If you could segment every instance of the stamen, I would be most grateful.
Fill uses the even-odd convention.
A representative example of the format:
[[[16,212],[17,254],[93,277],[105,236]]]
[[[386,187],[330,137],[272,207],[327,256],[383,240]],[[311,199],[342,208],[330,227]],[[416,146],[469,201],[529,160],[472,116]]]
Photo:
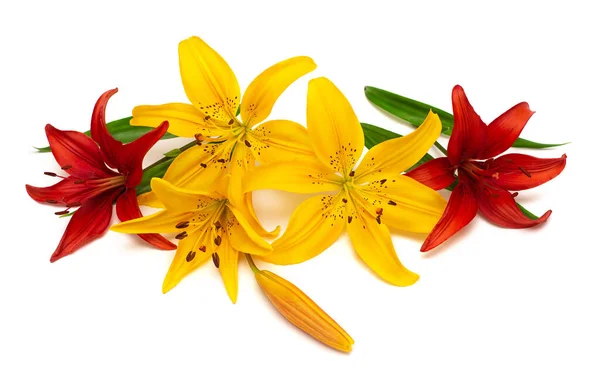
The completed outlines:
[[[83,179],[78,179],[80,180],[76,180],[75,179],[74,184],[84,184],[86,181]]]
[[[531,178],[531,174],[524,168],[520,166],[518,167],[527,177]]]
[[[191,251],[187,254],[186,259],[187,260],[185,261],[190,262],[195,258],[196,253],[195,251]]]
[[[179,229],[186,228],[189,226],[189,221],[183,221],[179,223],[175,226],[175,227]]]
[[[203,245],[199,247],[199,250],[202,252],[206,252],[206,246]]]
[[[186,238],[188,235],[186,231],[184,231],[182,232],[178,234],[177,234],[175,238],[179,240]]]
[[[69,203],[65,206],[67,206],[67,208],[76,207],[74,206],[79,206],[82,204],[79,202],[71,202],[73,203]]]
[[[196,141],[196,144],[200,146],[202,145],[202,134],[198,133],[199,134],[195,134],[194,137]]]
[[[352,170],[349,174],[350,177],[354,177],[355,173],[354,169],[353,172]]]
[[[50,172],[44,172],[44,176],[45,175],[53,177],[57,177],[58,175],[56,173]]]
[[[391,200],[387,203],[390,205],[395,206],[397,205],[397,203]]]
[[[247,140],[245,140],[245,145],[248,147],[252,147],[251,143]]]
[[[350,224],[352,221],[353,217],[352,216],[348,216],[348,223]]]
[[[204,168],[208,167],[206,166],[208,165],[204,163],[200,163],[200,166]]]
[[[46,202],[47,203],[52,204],[56,204],[59,202],[56,200],[49,199],[45,200]]]
[[[377,208],[375,211],[378,216],[384,215],[383,214],[383,208]]]
[[[234,122],[233,118],[232,120],[231,118],[228,123],[228,125],[232,125]]]
[[[348,200],[346,198],[342,198],[342,202],[345,203],[347,203]]]
[[[216,230],[220,229],[222,226],[220,222],[221,221],[216,221],[214,224]]]
[[[69,213],[69,210],[67,209],[53,213],[56,215],[64,215]]]
[[[220,235],[217,235],[214,240],[215,245],[219,246],[220,245],[222,240]]]
[[[218,254],[216,252],[212,254],[212,259],[214,264],[216,268],[219,268],[220,263],[220,259]]]
[[[513,194],[512,192],[512,197],[514,198],[518,196],[518,192],[514,192]]]
[[[67,170],[72,168],[72,166],[70,165],[64,165],[66,166],[62,166],[61,169],[63,170]]]

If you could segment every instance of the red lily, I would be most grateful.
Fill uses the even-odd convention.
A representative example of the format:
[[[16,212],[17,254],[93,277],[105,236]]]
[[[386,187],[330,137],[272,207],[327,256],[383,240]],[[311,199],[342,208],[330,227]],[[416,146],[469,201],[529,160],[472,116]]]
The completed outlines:
[[[421,247],[422,253],[439,245],[467,225],[475,216],[478,210],[490,221],[500,226],[510,228],[525,228],[535,226],[546,221],[551,213],[551,209],[538,219],[534,220],[524,215],[518,207],[514,199],[517,194],[508,191],[517,191],[536,187],[552,179],[561,173],[566,164],[566,154],[559,158],[542,159],[522,154],[507,154],[497,157],[513,144],[534,112],[529,109],[529,105],[524,102],[517,104],[486,126],[471,106],[462,88],[458,85],[453,88],[452,96],[454,119],[454,126],[448,147],[448,156],[432,160],[406,174],[431,188],[438,190],[445,188],[455,181],[455,171],[458,176],[458,183],[451,195],[447,206],[441,218]]]
[[[70,208],[81,206],[73,215],[50,261],[53,262],[76,251],[80,247],[103,234],[109,226],[112,213],[112,204],[116,199],[116,210],[118,218],[122,221],[142,217],[137,201],[135,189],[142,179],[142,160],[151,147],[165,134],[168,128],[168,122],[164,122],[158,127],[132,142],[124,145],[112,137],[106,128],[105,109],[109,98],[119,90],[114,89],[106,92],[96,102],[91,121],[91,138],[82,133],[74,131],[61,131],[48,124],[45,128],[46,133],[53,156],[61,167],[69,176],[65,177],[49,172],[44,174],[64,179],[53,186],[42,188],[26,185],[26,189],[31,198],[39,202],[64,206],[67,208],[54,214],[60,215],[68,213]],[[158,234],[140,234],[139,236],[147,242],[161,249],[175,249],[176,246]]]

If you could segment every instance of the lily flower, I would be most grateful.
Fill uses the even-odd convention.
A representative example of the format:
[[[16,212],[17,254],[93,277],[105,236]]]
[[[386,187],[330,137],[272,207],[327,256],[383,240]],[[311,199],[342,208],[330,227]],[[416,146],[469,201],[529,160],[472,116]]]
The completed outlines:
[[[554,178],[562,172],[566,164],[566,157],[542,159],[527,155],[514,153],[498,156],[509,148],[518,137],[533,113],[526,102],[517,104],[486,126],[470,104],[462,87],[456,85],[453,90],[452,96],[454,119],[454,126],[448,147],[448,156],[432,160],[411,171],[407,175],[434,189],[441,190],[456,181],[455,172],[458,176],[458,185],[454,188],[443,216],[423,244],[421,250],[423,252],[431,250],[441,244],[472,221],[478,210],[492,223],[506,228],[525,228],[535,226],[546,221],[551,213],[551,209],[537,219],[531,219],[524,215],[518,207],[514,198],[517,194],[508,191],[518,191],[538,186]]]
[[[388,226],[401,230],[418,233],[428,233],[439,219],[446,203],[439,193],[412,179],[400,174],[420,160],[441,133],[441,122],[437,115],[430,113],[419,128],[407,136],[386,141],[368,151],[359,165],[355,168],[364,148],[364,136],[357,118],[349,102],[333,83],[324,77],[310,80],[308,91],[307,116],[308,135],[315,154],[310,158],[305,158],[293,164],[282,162],[259,166],[244,178],[244,190],[275,189],[298,193],[311,193],[334,192],[319,195],[304,201],[293,213],[285,233],[273,243],[274,252],[262,259],[275,264],[290,264],[299,263],[316,256],[333,244],[346,227],[354,248],[360,257],[372,270],[389,283],[400,286],[410,285],[417,281],[418,275],[405,268],[399,260],[393,246]]]
[[[351,352],[354,341],[348,333],[299,288],[290,282],[274,273],[267,270],[259,270],[254,263],[250,255],[245,254],[248,262],[254,273],[255,278],[260,287],[269,300],[279,313],[291,323],[324,344],[339,351],[346,352]]]
[[[236,76],[223,58],[200,38],[192,37],[179,43],[179,61],[181,78],[185,92],[191,104],[173,103],[151,106],[138,106],[133,109],[131,125],[157,126],[166,119],[170,125],[169,132],[180,137],[195,138],[198,145],[187,149],[173,161],[163,178],[179,187],[193,189],[216,180],[228,171],[230,163],[239,165],[239,174],[254,166],[256,160],[262,163],[285,160],[297,160],[311,153],[306,128],[297,123],[286,120],[265,121],[278,98],[290,84],[317,67],[312,59],[304,56],[287,59],[265,70],[252,81],[242,97]],[[140,204],[156,207],[160,205],[151,191],[139,197]],[[252,222],[259,228],[251,207],[246,211]],[[234,184],[240,180],[232,174]],[[241,119],[235,116],[239,108]],[[252,199],[248,198],[249,206]]]
[[[238,264],[239,252],[262,256],[272,252],[272,246],[256,233],[247,219],[237,208],[234,200],[229,200],[231,189],[229,178],[225,177],[216,184],[209,185],[217,191],[193,191],[177,187],[162,179],[154,178],[151,182],[151,187],[157,198],[165,209],[151,215],[114,225],[110,230],[126,233],[177,233],[175,238],[179,240],[176,253],[163,283],[162,290],[165,294],[178,284],[182,279],[209,259],[220,272],[227,292],[232,302],[236,303],[238,288]]]
[[[166,133],[168,126],[166,122],[134,141],[124,145],[112,137],[106,128],[105,117],[105,110],[108,100],[118,89],[114,89],[106,92],[99,98],[94,108],[91,123],[91,138],[82,133],[74,131],[60,131],[48,123],[45,128],[52,154],[67,176],[63,176],[50,172],[44,174],[61,178],[60,182],[52,186],[43,188],[26,185],[26,189],[31,198],[39,202],[67,207],[55,214],[59,215],[68,214],[70,209],[80,207],[74,213],[50,261],[53,262],[74,252],[82,246],[100,236],[108,229],[112,215],[112,204],[116,199],[116,210],[118,218],[123,221],[142,216],[137,203],[135,187],[139,184],[142,178],[142,160],[151,147]],[[161,249],[174,249],[176,246],[158,234],[138,235],[147,242]]]

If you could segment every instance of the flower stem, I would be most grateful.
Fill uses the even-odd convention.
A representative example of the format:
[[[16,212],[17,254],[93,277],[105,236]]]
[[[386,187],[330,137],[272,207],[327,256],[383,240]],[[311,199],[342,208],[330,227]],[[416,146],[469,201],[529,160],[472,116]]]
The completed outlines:
[[[249,254],[246,253],[244,254],[250,267],[254,273],[259,273],[260,271],[256,265],[255,264],[252,258]]]
[[[143,171],[145,171],[158,165],[167,161],[174,159],[176,157],[164,157],[152,164],[146,167]],[[179,148],[180,152],[182,152],[190,148],[196,144],[195,140]]]
[[[447,154],[448,154],[446,149],[440,144],[439,143],[438,141],[435,141],[434,145],[445,155],[447,156]]]

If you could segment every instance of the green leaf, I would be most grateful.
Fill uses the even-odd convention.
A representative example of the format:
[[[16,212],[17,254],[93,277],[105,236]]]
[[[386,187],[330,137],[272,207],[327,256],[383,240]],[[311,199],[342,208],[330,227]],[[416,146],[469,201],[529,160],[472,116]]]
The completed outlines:
[[[365,146],[369,149],[382,142],[395,138],[402,137],[402,135],[396,133],[367,123],[360,123],[363,130],[365,141]],[[409,171],[435,158],[429,154],[425,154],[423,158],[408,170]],[[521,205],[517,203],[518,207],[522,211],[524,215],[531,219],[539,219],[536,215],[530,212]],[[446,188],[447,190],[452,191],[456,186],[458,181],[456,181]]]
[[[450,137],[454,123],[453,115],[443,110],[409,98],[374,87],[366,86],[364,90],[367,98],[371,103],[385,111],[405,121],[417,128],[425,119],[430,110],[438,114],[442,123],[442,133]],[[561,146],[569,143],[551,144],[538,143],[521,138],[518,138],[513,145],[513,147],[524,148],[545,148]]]
[[[145,169],[144,170],[141,182],[136,188],[136,194],[139,195],[151,191],[150,183],[153,178],[162,178],[171,164],[175,158],[173,157],[167,157],[160,160],[151,166]]]
[[[152,127],[138,126],[131,126],[129,123],[132,117],[127,117],[107,123],[107,129],[115,139],[124,143],[130,143],[153,129]],[[39,152],[43,153],[50,152],[50,146],[42,147],[41,148],[35,147]],[[168,139],[178,137],[167,132],[161,139]],[[90,130],[83,132],[90,137]]]
[[[169,157],[174,158],[178,156],[181,152],[181,150],[177,148],[169,151],[163,154],[165,157]]]

